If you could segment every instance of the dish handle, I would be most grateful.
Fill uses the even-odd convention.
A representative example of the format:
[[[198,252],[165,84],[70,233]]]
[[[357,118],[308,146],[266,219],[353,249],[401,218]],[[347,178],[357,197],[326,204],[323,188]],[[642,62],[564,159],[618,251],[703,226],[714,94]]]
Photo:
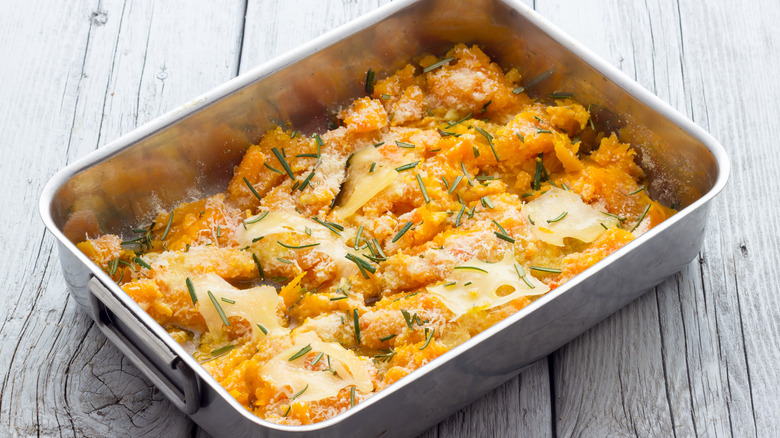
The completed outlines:
[[[95,276],[88,281],[90,307],[93,319],[103,334],[150,380],[179,410],[188,415],[192,415],[200,409],[200,394],[197,377],[192,369],[164,344],[160,338],[145,327],[124,304],[119,301]]]

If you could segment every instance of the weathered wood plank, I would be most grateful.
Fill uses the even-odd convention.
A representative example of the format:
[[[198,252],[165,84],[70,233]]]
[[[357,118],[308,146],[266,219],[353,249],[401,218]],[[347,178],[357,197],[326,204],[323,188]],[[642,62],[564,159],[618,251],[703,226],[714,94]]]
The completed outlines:
[[[776,256],[753,258],[747,242],[760,248],[754,253],[770,255],[777,249],[776,239],[766,239],[778,223],[774,214],[755,220],[755,205],[764,205],[777,212],[777,195],[773,190],[758,191],[757,197],[746,198],[741,192],[759,182],[755,175],[778,174],[776,161],[742,162],[767,153],[763,145],[772,144],[777,125],[766,120],[764,114],[746,117],[747,99],[753,100],[752,84],[767,84],[760,95],[770,102],[779,95],[777,84],[761,81],[762,72],[779,64],[770,51],[777,46],[777,32],[769,36],[765,23],[777,18],[778,8],[765,4],[737,10],[718,3],[679,2],[675,4],[648,1],[643,5],[627,2],[579,2],[571,5],[591,26],[599,28],[603,34],[590,41],[590,32],[583,32],[579,39],[718,137],[732,154],[736,170],[729,188],[716,202],[702,255],[682,272],[555,354],[556,382],[556,410],[561,413],[556,430],[562,435],[669,435],[742,436],[771,435],[776,428],[777,397],[770,397],[778,380],[776,349],[766,344],[768,339],[777,339],[777,298],[764,284],[772,284],[778,274],[769,265]],[[603,368],[607,378],[588,379],[596,367]],[[727,28],[747,31],[740,37],[722,30]],[[542,12],[556,22],[559,15]],[[749,177],[739,170],[753,168]],[[584,363],[590,372],[579,371]],[[766,358],[766,351],[772,351],[772,358]],[[757,224],[743,228],[743,223]]]
[[[84,1],[53,6],[32,2],[16,4],[0,16],[4,61],[18,68],[0,68],[4,85],[0,97],[13,105],[0,106],[0,125],[4,132],[3,150],[6,154],[0,178],[4,184],[2,222],[9,225],[1,232],[4,251],[17,257],[12,266],[9,259],[0,273],[3,282],[2,301],[11,304],[0,309],[0,371],[0,435],[137,436],[147,434],[154,436],[185,435],[194,425],[174,409],[92,325],[87,315],[68,297],[51,237],[45,234],[36,213],[37,198],[47,178],[68,162],[163,112],[226,80],[235,74],[240,27],[237,18],[244,5],[238,0],[229,5],[203,1],[198,7],[191,2],[156,4]],[[21,17],[36,17],[34,27]],[[205,59],[218,63],[202,69]]]

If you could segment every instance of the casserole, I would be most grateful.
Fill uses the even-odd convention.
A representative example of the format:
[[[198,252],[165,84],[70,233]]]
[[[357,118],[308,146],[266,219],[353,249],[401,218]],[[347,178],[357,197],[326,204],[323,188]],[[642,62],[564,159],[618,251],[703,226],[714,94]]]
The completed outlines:
[[[312,432],[336,435],[347,433],[373,435],[388,429],[394,434],[413,434],[518,372],[519,368],[563,344],[687,263],[700,248],[708,201],[723,187],[729,166],[716,142],[643,90],[566,39],[525,8],[511,3],[425,1],[395,3],[231,82],[193,103],[147,125],[55,176],[45,190],[40,203],[45,222],[60,241],[64,270],[77,302],[91,307],[98,324],[180,408],[211,433],[226,432],[217,428],[227,420],[237,428],[230,434],[265,435]],[[366,69],[391,71],[422,51],[437,52],[460,41],[481,43],[500,64],[527,69],[528,76],[555,69],[548,86],[573,90],[581,100],[605,107],[605,122],[621,125],[621,136],[640,147],[645,169],[651,177],[650,190],[656,198],[684,207],[678,215],[526,309],[486,331],[343,416],[309,427],[292,428],[267,424],[244,413],[154,322],[79,253],[69,239],[80,235],[80,223],[95,218],[107,232],[122,233],[146,219],[155,206],[168,207],[196,193],[203,197],[222,190],[243,150],[277,119],[313,132],[326,122],[327,111],[358,95]],[[339,62],[340,71],[323,71],[316,66]],[[463,383],[459,388],[436,384],[455,380]],[[128,180],[132,174],[144,175],[144,179]],[[312,55],[305,55],[323,46],[328,46]],[[408,43],[399,48],[398,39]]]

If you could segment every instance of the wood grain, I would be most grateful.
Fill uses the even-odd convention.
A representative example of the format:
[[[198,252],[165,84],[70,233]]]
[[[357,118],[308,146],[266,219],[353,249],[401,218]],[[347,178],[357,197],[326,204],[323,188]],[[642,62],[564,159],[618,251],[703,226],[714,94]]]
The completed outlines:
[[[727,149],[734,165],[730,185],[715,202],[702,252],[689,266],[597,326],[478,401],[421,435],[425,437],[519,436],[774,436],[780,427],[780,348],[780,298],[776,292],[780,193],[773,186],[773,176],[780,174],[780,162],[775,159],[780,83],[773,76],[778,67],[780,6],[774,0],[760,0],[738,6],[722,1],[527,0],[536,10],[713,134]],[[275,2],[270,0],[180,1],[164,2],[85,0],[69,2],[35,2],[3,2],[0,17],[0,127],[2,148],[0,246],[4,249],[0,283],[0,429],[1,436],[206,436],[185,416],[179,413],[96,329],[89,318],[66,293],[54,242],[37,218],[37,201],[44,183],[59,168],[228,79],[383,4],[388,0],[346,0]]]

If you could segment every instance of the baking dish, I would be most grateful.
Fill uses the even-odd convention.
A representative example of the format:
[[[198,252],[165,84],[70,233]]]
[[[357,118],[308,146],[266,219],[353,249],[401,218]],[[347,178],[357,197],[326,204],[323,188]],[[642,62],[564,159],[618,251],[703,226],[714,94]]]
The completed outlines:
[[[604,61],[596,57],[519,2],[495,0],[417,0],[392,3],[257,68],[134,131],[57,173],[42,191],[40,209],[45,225],[58,238],[62,268],[74,299],[90,311],[98,326],[176,406],[211,434],[238,436],[407,436],[418,433],[521,371],[525,367],[564,344],[687,264],[701,248],[710,201],[724,187],[730,166],[722,148],[713,138]],[[179,202],[223,191],[245,148],[275,124],[290,123],[302,132],[323,132],[334,109],[363,93],[365,72],[370,68],[387,75],[424,51],[439,55],[457,42],[478,43],[502,67],[515,66],[529,79],[547,71],[551,75],[532,90],[539,94],[560,91],[574,92],[580,102],[597,106],[596,122],[618,131],[622,141],[632,142],[639,151],[653,197],[682,209],[678,214],[557,289],[338,417],[308,426],[283,426],[258,419],[239,405],[212,377],[73,244],[90,225],[99,225],[102,231],[120,234],[151,220],[159,208],[170,208]]]

